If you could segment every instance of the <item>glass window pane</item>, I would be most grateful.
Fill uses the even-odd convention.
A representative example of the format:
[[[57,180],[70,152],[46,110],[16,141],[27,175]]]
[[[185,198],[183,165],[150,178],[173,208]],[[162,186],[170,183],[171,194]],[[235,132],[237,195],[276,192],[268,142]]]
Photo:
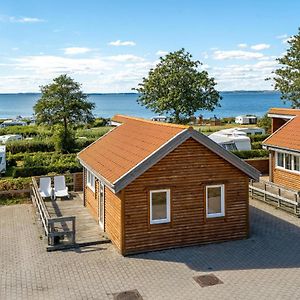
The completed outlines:
[[[284,167],[284,154],[279,152],[277,154],[277,166]]]
[[[207,196],[208,214],[222,213],[221,204],[221,187],[209,187],[207,190]]]
[[[294,170],[296,171],[300,171],[300,156],[294,156]]]
[[[285,154],[285,167],[286,169],[291,170],[292,168],[292,155],[290,154]]]
[[[168,219],[167,218],[167,193],[165,192],[152,192],[152,220]]]

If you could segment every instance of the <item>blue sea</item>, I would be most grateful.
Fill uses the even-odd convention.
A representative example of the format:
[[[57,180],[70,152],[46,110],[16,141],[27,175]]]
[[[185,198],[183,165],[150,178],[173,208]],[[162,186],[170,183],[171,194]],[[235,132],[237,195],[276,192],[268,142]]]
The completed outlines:
[[[261,116],[267,112],[270,107],[288,107],[280,99],[280,94],[276,92],[266,91],[234,91],[232,92],[222,92],[221,94],[223,98],[220,103],[221,107],[216,108],[213,112],[200,111],[195,115],[202,114],[206,119],[215,115],[218,117],[227,117],[236,116],[242,114],[253,114],[259,116]],[[138,95],[136,94],[130,93],[126,94],[89,94],[89,101],[95,102],[96,106],[93,114],[98,117],[110,117],[116,114],[123,114],[141,117],[149,118],[156,114],[141,106],[136,102]],[[0,94],[0,118],[13,118],[19,115],[25,117],[31,116],[33,113],[33,106],[39,98],[41,94]]]

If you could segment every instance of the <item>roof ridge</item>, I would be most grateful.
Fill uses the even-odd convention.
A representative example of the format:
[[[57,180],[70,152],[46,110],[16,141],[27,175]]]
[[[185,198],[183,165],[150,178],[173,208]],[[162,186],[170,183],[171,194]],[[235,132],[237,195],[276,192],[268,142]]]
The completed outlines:
[[[170,127],[172,127],[184,129],[188,129],[189,127],[188,125],[184,125],[169,123],[162,122],[149,120],[142,118],[118,114],[114,116],[113,116],[112,120],[116,120],[117,122],[117,118],[124,118],[130,120],[138,121],[141,122],[148,123],[156,125],[160,125]]]

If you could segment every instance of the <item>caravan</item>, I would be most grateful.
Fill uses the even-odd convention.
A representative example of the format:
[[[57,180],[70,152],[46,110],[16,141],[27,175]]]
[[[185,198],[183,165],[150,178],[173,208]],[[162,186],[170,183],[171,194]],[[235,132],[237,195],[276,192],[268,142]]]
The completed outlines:
[[[6,146],[0,146],[0,174],[3,173],[5,173],[6,169]]]

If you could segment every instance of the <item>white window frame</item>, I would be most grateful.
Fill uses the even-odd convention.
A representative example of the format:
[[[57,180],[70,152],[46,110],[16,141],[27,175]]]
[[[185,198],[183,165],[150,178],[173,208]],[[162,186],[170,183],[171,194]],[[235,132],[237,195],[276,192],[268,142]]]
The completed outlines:
[[[223,184],[219,184],[217,185],[206,185],[206,197],[205,195],[206,201],[206,218],[211,218],[224,217],[225,215],[225,185]],[[210,213],[209,215],[208,208],[208,189],[210,188],[221,188],[221,212],[219,213]]]
[[[283,170],[287,172],[295,173],[299,175],[300,173],[300,171],[296,170],[295,170],[294,166],[295,167],[294,161],[295,157],[300,157],[300,154],[298,155],[288,151],[275,151],[275,168],[278,169]],[[285,168],[286,164],[285,158],[285,154],[290,154],[292,156],[291,165],[291,169],[289,169]],[[278,154],[281,153],[283,154],[283,167],[278,165]]]
[[[170,189],[160,189],[158,190],[150,190],[150,224],[156,224],[169,223],[170,221]],[[161,192],[165,192],[166,194],[166,208],[167,212],[166,216],[168,216],[164,219],[157,219],[153,220],[152,217],[152,195],[155,193],[159,193]]]
[[[89,188],[94,192],[95,192],[95,176],[92,172],[87,169],[86,170],[86,183]]]

